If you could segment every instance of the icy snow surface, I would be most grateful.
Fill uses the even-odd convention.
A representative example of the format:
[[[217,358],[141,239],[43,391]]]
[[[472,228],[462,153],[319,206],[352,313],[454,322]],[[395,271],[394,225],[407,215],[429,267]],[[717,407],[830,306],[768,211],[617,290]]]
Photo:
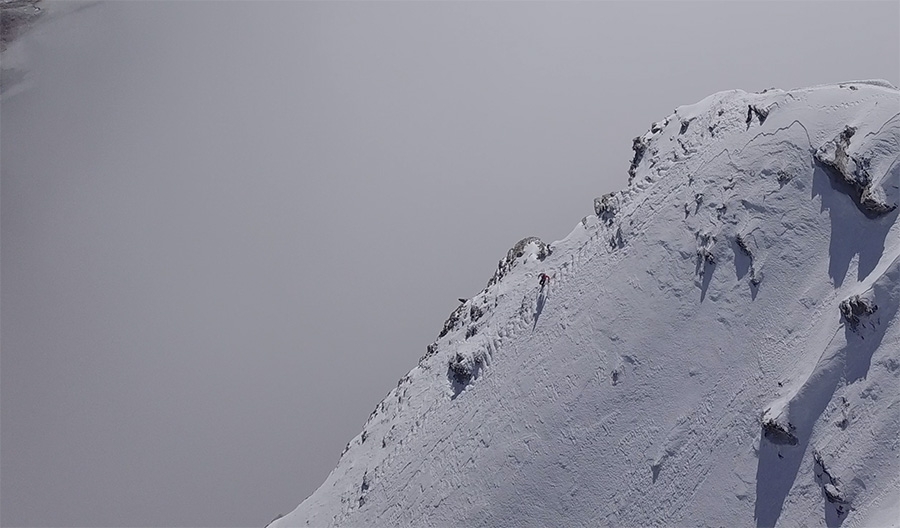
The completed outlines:
[[[636,139],[629,188],[595,201],[596,215],[589,215],[564,239],[548,245],[527,239],[508,252],[486,288],[459,305],[421,360],[378,405],[320,489],[272,526],[603,526],[700,525],[705,526],[896,525],[900,493],[900,285],[900,231],[897,204],[900,175],[900,92],[885,82],[859,81],[789,91],[723,92],[677,110]],[[553,277],[545,289],[537,282],[541,272]]]

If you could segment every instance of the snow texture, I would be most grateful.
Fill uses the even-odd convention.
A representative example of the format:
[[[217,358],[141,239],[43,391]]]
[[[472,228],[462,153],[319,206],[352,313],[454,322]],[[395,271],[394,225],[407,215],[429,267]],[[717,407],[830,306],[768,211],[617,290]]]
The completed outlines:
[[[483,291],[460,303],[420,361],[378,405],[320,489],[271,526],[781,526],[814,525],[843,526],[900,525],[900,323],[900,226],[897,221],[900,139],[900,92],[884,81],[860,81],[787,91],[723,92],[677,110],[635,140],[628,188],[594,201],[595,210],[565,238],[550,245],[527,238],[510,250]],[[541,272],[553,277],[547,287],[537,283]]]

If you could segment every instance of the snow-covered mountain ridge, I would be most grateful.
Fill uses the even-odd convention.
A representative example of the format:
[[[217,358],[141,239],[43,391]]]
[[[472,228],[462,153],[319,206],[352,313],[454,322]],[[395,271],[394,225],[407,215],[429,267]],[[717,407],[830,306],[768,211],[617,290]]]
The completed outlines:
[[[635,140],[628,188],[595,200],[595,214],[585,217],[566,238],[549,245],[527,238],[508,252],[484,290],[459,305],[419,362],[378,405],[320,489],[272,526],[541,526],[652,525],[791,526],[796,524],[862,526],[896,523],[900,513],[900,332],[898,321],[900,258],[900,91],[883,81],[861,81],[787,91],[723,92],[677,110]],[[541,272],[553,277],[545,289],[537,282]]]

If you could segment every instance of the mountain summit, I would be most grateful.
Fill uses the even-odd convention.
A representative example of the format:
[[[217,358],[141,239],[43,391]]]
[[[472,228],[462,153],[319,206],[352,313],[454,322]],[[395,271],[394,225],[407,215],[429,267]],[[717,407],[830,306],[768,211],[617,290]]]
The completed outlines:
[[[679,108],[634,140],[628,188],[594,200],[595,212],[582,220],[566,238],[548,245],[535,238],[524,239],[508,252],[483,290],[459,304],[419,362],[378,405],[321,487],[289,514],[274,521],[271,526],[701,526],[896,525],[900,516],[900,245],[900,91],[884,81],[857,81],[795,90],[727,91]]]

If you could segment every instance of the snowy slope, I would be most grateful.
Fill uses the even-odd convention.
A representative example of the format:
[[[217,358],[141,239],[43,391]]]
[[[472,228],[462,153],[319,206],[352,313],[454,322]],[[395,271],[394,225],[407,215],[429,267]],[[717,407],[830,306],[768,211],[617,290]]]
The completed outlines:
[[[859,526],[895,523],[900,515],[900,285],[900,228],[897,208],[900,167],[900,93],[886,82],[861,81],[787,91],[723,92],[677,110],[634,141],[635,156],[627,189],[595,201],[595,210],[564,239],[548,246],[528,238],[510,251],[485,289],[458,307],[421,360],[379,404],[326,481],[295,510],[272,526],[579,526],[616,525],[793,526],[797,524]],[[540,272],[554,276],[545,292],[537,283]]]

